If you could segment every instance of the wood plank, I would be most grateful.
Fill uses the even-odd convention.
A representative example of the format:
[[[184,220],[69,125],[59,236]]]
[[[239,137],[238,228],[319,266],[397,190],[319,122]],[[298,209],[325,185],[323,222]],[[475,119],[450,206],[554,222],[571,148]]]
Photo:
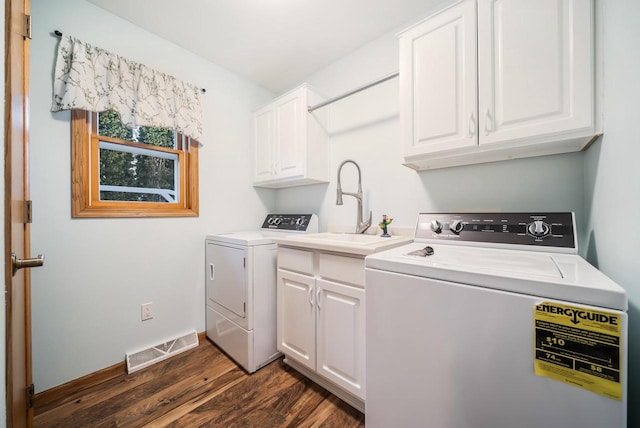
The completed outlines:
[[[59,390],[36,412],[35,427],[72,426],[110,427],[117,426],[133,427],[238,426],[292,427],[309,426],[364,427],[364,415],[286,365],[281,358],[252,374],[248,374],[206,338],[198,347],[131,374],[122,374],[93,384],[87,377],[78,383],[80,390],[74,391],[65,386],[66,397]],[[97,373],[98,378],[103,379],[104,374]]]
[[[123,378],[126,373],[126,364],[124,361],[111,366],[71,381],[56,387],[38,393],[35,397],[35,407],[34,411],[35,415],[43,414],[53,409],[60,409],[70,403],[86,396],[88,390],[98,385],[114,387],[120,383],[130,383],[133,381],[124,379]],[[200,344],[207,340],[205,331],[198,334],[198,339]],[[142,380],[135,378],[138,383]],[[114,380],[116,382],[108,382]],[[146,375],[151,375],[152,372]]]
[[[280,369],[282,363],[279,361],[264,368],[252,375],[250,381],[240,383],[219,396],[216,400],[209,401],[171,425],[176,427],[193,426],[198,426],[205,422],[218,426],[228,426],[233,423],[249,422],[246,418],[250,418],[250,422],[258,426],[279,426],[284,416],[272,411],[272,403],[282,393],[301,380]]]

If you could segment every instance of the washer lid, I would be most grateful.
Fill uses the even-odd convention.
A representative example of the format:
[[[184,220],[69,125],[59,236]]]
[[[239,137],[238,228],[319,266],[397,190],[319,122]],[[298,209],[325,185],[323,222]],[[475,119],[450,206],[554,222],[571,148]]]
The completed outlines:
[[[415,258],[431,265],[449,269],[455,269],[463,271],[495,273],[510,275],[544,277],[552,279],[562,279],[564,276],[551,254],[522,251],[511,251],[483,249],[468,247],[456,247],[444,245],[435,246],[432,255],[426,256],[414,255],[415,251],[402,254],[409,258]]]
[[[626,311],[628,307],[628,298],[624,289],[577,255],[514,250],[431,244],[433,255],[423,257],[410,254],[425,248],[425,243],[412,243],[365,257],[365,266],[368,271],[374,270],[391,272],[488,288],[529,295]]]

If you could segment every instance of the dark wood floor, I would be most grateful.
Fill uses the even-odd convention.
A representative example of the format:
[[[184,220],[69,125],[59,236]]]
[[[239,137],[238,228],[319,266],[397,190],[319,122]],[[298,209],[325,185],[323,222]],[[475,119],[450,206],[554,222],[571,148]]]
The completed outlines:
[[[364,415],[284,364],[280,358],[250,376],[205,338],[198,347],[130,375],[124,374],[83,390],[71,393],[46,403],[35,403],[35,427],[158,427],[162,426],[187,427],[364,427]]]

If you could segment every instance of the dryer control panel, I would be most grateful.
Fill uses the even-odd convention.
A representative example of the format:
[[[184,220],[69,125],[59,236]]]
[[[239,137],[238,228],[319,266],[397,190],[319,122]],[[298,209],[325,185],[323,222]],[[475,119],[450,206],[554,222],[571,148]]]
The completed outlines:
[[[317,232],[318,226],[317,216],[314,214],[268,214],[262,225],[262,229],[270,230],[293,231],[312,233]]]
[[[577,250],[577,243],[575,231],[575,215],[571,212],[555,212],[551,213],[419,213],[415,233],[416,240],[442,241],[465,243],[488,244],[525,245],[531,246],[553,247]]]

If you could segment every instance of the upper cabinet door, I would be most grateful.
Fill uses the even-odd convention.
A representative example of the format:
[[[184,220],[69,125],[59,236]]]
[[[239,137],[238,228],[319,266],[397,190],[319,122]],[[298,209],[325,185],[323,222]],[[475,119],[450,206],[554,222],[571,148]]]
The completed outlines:
[[[405,156],[444,151],[477,145],[477,86],[476,73],[477,63],[476,34],[477,30],[475,1],[466,1],[442,12],[402,33],[400,40],[400,115]]]
[[[270,179],[275,175],[275,171],[272,156],[275,136],[274,123],[274,110],[269,106],[254,113],[254,181],[261,181]]]
[[[308,113],[308,105],[321,102],[321,97],[305,84],[279,97],[254,113],[254,152],[253,183],[257,187],[279,188],[326,182],[328,181],[328,136],[325,130],[326,122],[325,112]]]
[[[593,101],[594,97],[593,2],[582,0],[478,0],[478,74],[480,83],[479,94],[479,120],[480,145],[531,138],[566,132],[583,132],[593,129],[594,120]]]
[[[305,165],[305,149],[307,137],[304,125],[306,118],[306,98],[304,95],[304,89],[299,89],[294,92],[279,99],[276,103],[277,131],[276,129],[277,141],[276,148],[278,152],[275,156],[277,173],[280,178],[303,174]]]

